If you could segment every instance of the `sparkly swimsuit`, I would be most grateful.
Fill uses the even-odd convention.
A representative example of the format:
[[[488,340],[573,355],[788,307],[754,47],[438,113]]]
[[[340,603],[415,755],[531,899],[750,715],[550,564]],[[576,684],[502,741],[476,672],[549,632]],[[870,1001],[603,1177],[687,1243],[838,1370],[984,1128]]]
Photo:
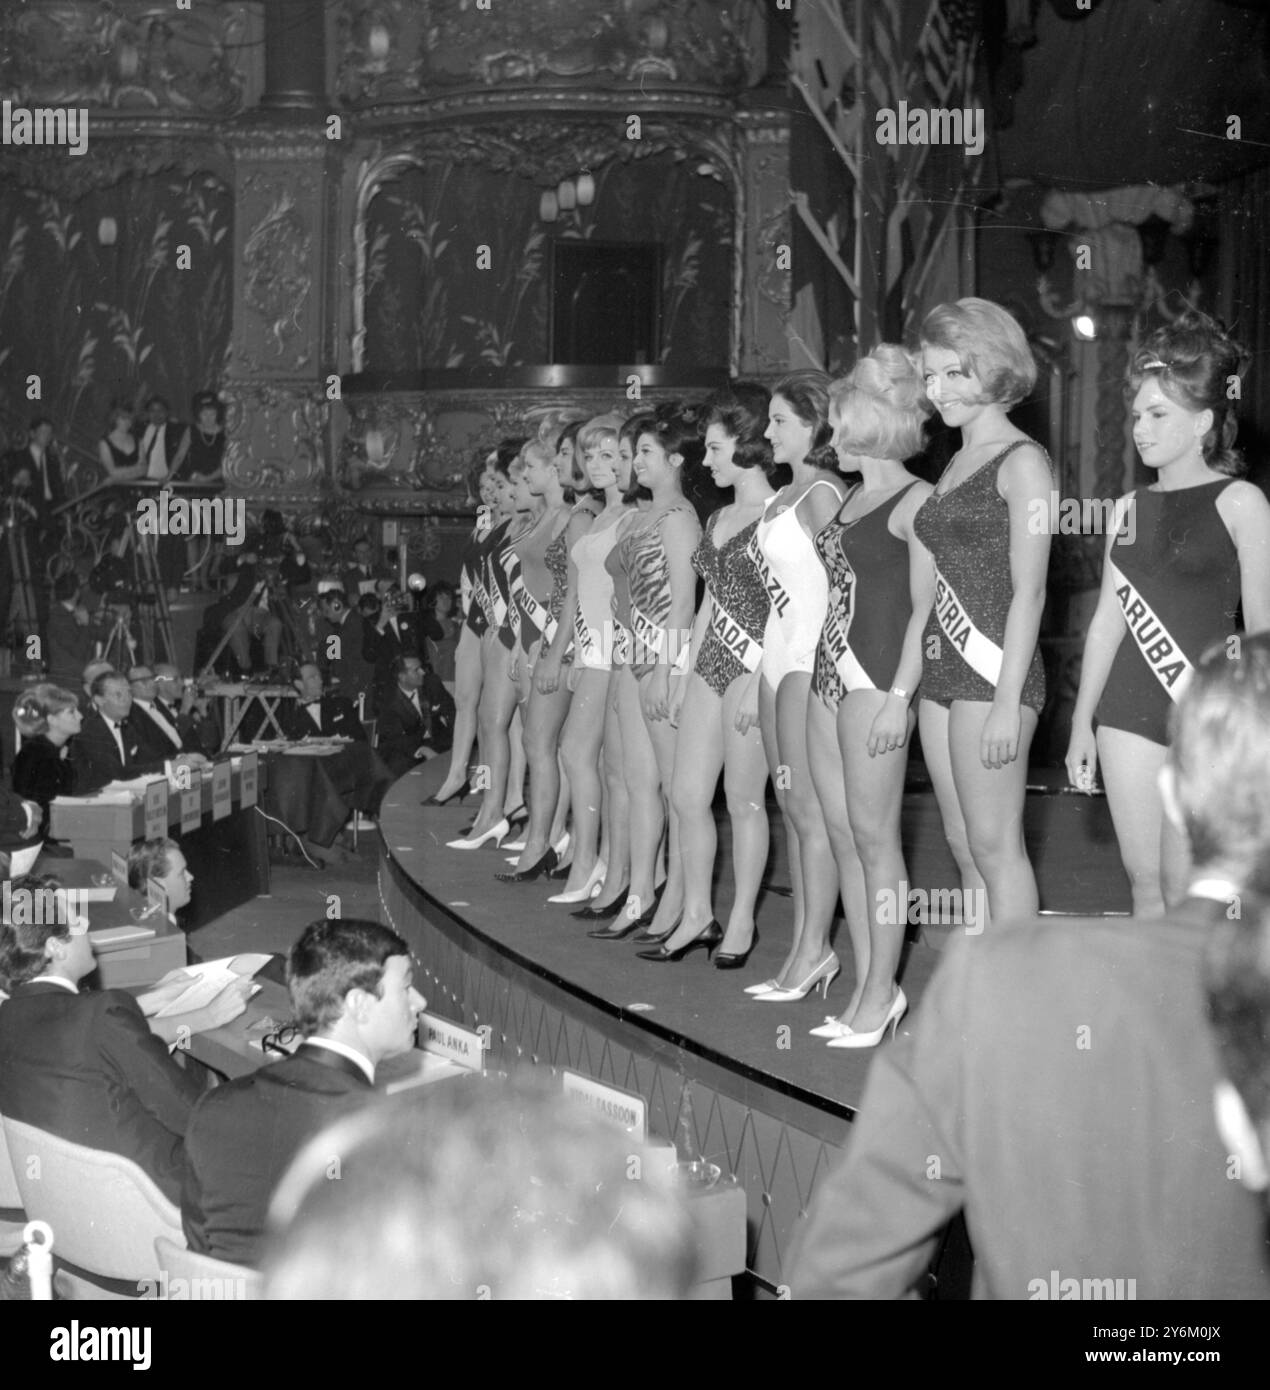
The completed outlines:
[[[831,710],[836,710],[845,694],[858,689],[888,690],[893,683],[912,611],[908,544],[891,533],[888,523],[893,511],[914,484],[910,483],[881,505],[854,520],[843,520],[840,513],[814,537],[814,544],[828,575],[829,595],[826,618],[817,650],[812,689]]]
[[[548,603],[550,617],[559,623],[567,590],[568,578],[568,557],[567,534],[567,524],[544,551],[543,561],[552,576],[552,588]],[[566,648],[562,661],[567,664],[573,660],[572,645]]]
[[[1010,563],[1010,509],[996,488],[1000,465],[1014,449],[1026,443],[1040,449],[1031,439],[1014,441],[948,493],[933,492],[915,514],[914,529],[937,565],[936,601],[923,635],[922,697],[948,706],[953,700],[990,702],[995,698],[996,680],[975,667],[995,660],[997,675],[1013,591]],[[1019,701],[1040,713],[1045,703],[1045,678],[1038,645],[1034,648]]]
[[[675,513],[687,514],[699,530],[695,510],[686,503],[674,505],[642,529],[633,527],[620,539],[618,550],[628,579],[630,600],[630,625],[635,642],[630,664],[637,677],[659,663],[669,663],[686,670],[689,629],[667,629],[666,624],[672,604],[668,559],[660,531],[666,518]]]
[[[717,548],[713,540],[719,513],[715,512],[707,519],[706,530],[693,555],[693,565],[704,581],[713,607],[712,621],[700,646],[694,670],[720,699],[736,677],[756,669],[762,655],[762,639],[770,600],[758,572],[745,553],[756,530],[757,519]]]
[[[621,511],[602,527],[595,525],[574,543],[571,554],[578,573],[578,601],[575,622],[575,647],[578,665],[585,669],[608,671],[612,668],[612,622],[613,581],[606,566],[606,559],[616,543],[618,528],[626,512]]]
[[[761,575],[771,603],[765,626],[762,664],[763,678],[772,690],[778,690],[784,677],[793,672],[811,673],[828,603],[828,580],[812,541],[796,515],[799,504],[816,486],[830,487],[837,495],[838,489],[826,479],[817,479],[784,509],[772,515],[770,500],[758,522],[747,552]]]
[[[1100,725],[1133,733],[1163,746],[1169,742],[1168,724],[1174,698],[1186,684],[1187,666],[1193,666],[1208,647],[1233,632],[1242,589],[1238,553],[1215,503],[1232,479],[1226,478],[1193,487],[1166,491],[1144,488],[1133,494],[1132,524],[1112,545],[1109,558],[1120,573],[1113,578],[1128,631],[1122,637],[1095,717]]]

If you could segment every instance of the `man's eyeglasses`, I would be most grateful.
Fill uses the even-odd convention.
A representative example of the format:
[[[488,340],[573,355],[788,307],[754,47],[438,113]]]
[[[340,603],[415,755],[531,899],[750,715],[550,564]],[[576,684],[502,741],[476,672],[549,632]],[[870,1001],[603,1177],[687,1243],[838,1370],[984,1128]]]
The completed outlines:
[[[261,1040],[262,1051],[289,1056],[302,1036],[302,1029],[298,1023],[292,1022],[283,1025],[272,1032],[264,1035]]]

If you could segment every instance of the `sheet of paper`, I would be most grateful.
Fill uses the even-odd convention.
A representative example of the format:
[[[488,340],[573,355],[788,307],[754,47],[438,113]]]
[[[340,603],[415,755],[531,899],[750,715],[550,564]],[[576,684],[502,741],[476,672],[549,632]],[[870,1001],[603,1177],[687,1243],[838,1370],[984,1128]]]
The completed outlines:
[[[184,967],[194,977],[186,990],[158,1010],[156,1017],[166,1017],[203,1008],[214,1000],[224,988],[238,978],[253,975],[271,958],[268,954],[249,953]]]

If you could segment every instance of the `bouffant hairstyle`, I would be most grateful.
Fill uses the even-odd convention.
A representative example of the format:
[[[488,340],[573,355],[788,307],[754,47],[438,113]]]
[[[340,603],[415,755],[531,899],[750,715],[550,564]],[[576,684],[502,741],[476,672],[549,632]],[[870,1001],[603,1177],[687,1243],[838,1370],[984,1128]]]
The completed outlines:
[[[759,382],[737,381],[711,399],[705,423],[707,428],[717,424],[735,444],[732,461],[735,466],[745,469],[760,467],[771,482],[778,468],[774,461],[770,442],[765,438],[770,394]]]
[[[926,394],[920,367],[900,345],[882,343],[861,359],[847,376],[832,383],[829,389],[831,418],[837,420],[836,443],[842,452],[871,458],[905,460],[920,452],[924,423],[933,408]]]
[[[1022,327],[1012,315],[999,305],[981,298],[967,297],[952,303],[942,303],[928,313],[922,324],[920,338],[922,343],[956,352],[963,370],[973,372],[982,382],[984,390],[983,403],[997,403],[1007,410],[1026,398],[1034,388],[1037,378],[1037,367]]]
[[[608,437],[619,438],[622,429],[623,421],[621,416],[612,412],[591,418],[581,428],[577,436],[576,447],[584,453],[600,444],[602,440]]]
[[[1250,359],[1245,349],[1227,334],[1221,323],[1198,311],[1187,311],[1171,324],[1154,331],[1136,354],[1130,372],[1130,389],[1134,394],[1149,376],[1155,376],[1164,394],[1177,404],[1197,414],[1207,409],[1213,412],[1213,423],[1202,442],[1203,459],[1208,466],[1228,476],[1239,477],[1248,471],[1246,463],[1234,446],[1238,425],[1230,394],[1231,381],[1237,382]]]
[[[493,467],[494,471],[506,478],[512,465],[518,460],[522,449],[528,441],[527,437],[517,437],[500,440],[494,452],[495,457]]]
[[[21,693],[15,702],[13,709],[14,723],[25,739],[47,733],[49,717],[56,713],[77,707],[79,702],[74,694],[59,686],[49,683],[40,683]]]
[[[830,376],[819,369],[802,369],[788,374],[778,381],[771,391],[772,399],[779,397],[787,403],[800,421],[813,431],[811,449],[821,448],[831,443],[832,433],[828,421]]]

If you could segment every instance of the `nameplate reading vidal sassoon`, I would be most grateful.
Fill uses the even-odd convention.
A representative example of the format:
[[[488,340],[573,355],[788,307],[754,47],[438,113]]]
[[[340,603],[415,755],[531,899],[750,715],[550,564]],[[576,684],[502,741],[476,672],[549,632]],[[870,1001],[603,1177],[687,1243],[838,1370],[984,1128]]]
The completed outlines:
[[[481,1071],[483,1067],[484,1038],[481,1033],[466,1029],[437,1016],[424,1012],[419,1015],[420,1038],[424,1051],[442,1056],[459,1065],[474,1071]]]
[[[257,799],[258,763],[258,755],[255,751],[242,754],[241,769],[241,804],[244,809],[255,804]]]
[[[158,780],[147,783],[145,790],[145,835],[147,839],[166,837],[168,832],[168,782],[166,777]]]
[[[647,1133],[646,1103],[643,1098],[635,1094],[603,1084],[590,1078],[568,1070],[562,1070],[563,1094],[584,1104],[631,1134],[637,1142],[644,1143]]]
[[[214,763],[212,775],[212,807],[213,821],[227,818],[231,812],[231,787],[232,765],[229,760]]]
[[[189,769],[188,774],[190,782],[189,787],[182,789],[180,804],[182,833],[188,833],[198,829],[202,819],[202,773]]]

